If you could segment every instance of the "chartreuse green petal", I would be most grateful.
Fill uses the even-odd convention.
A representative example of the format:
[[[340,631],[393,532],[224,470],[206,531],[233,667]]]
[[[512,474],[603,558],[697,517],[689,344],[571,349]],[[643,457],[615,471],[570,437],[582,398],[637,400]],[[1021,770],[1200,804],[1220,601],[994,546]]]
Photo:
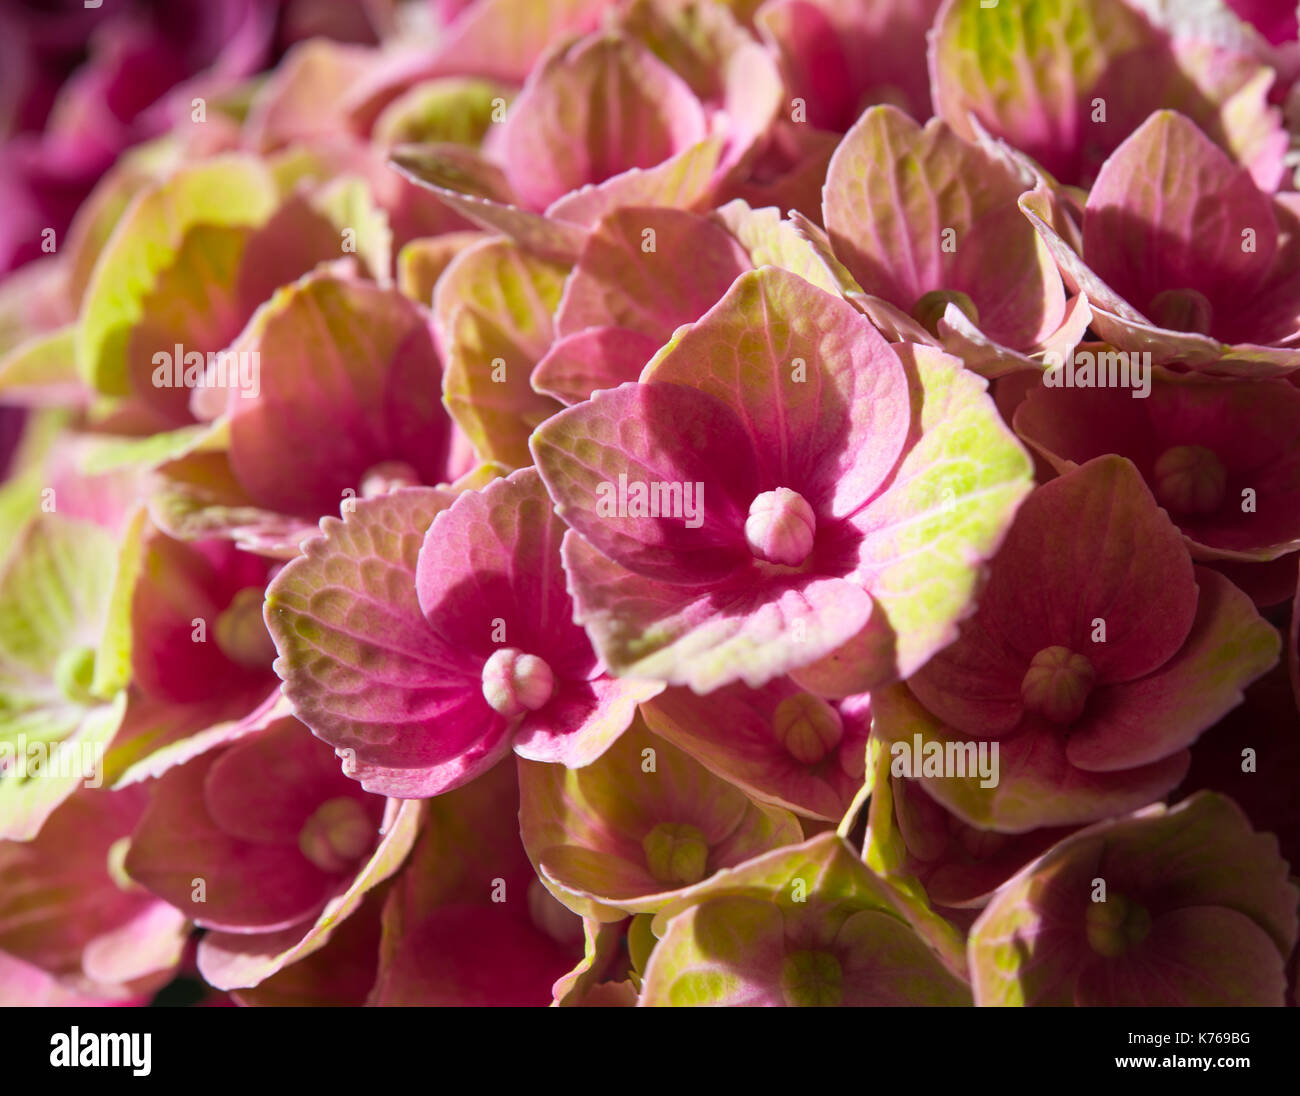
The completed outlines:
[[[345,253],[353,252],[364,261],[366,267],[380,284],[386,284],[390,277],[392,265],[392,233],[386,212],[377,204],[370,185],[360,176],[345,176],[332,180],[313,196],[313,205],[321,212],[343,233],[351,232],[351,236],[344,236]]]
[[[890,778],[890,756],[887,744],[874,735],[868,742],[867,755],[867,770],[871,778],[871,791],[863,853],[863,860],[872,871],[882,875],[893,875],[899,872],[905,860],[906,850],[893,816],[893,793]]]
[[[521,834],[530,858],[548,889],[574,912],[599,921],[620,921],[629,913],[653,912],[666,904],[673,896],[719,870],[734,867],[756,855],[797,840],[802,834],[796,818],[785,809],[756,802],[667,741],[651,733],[639,719],[596,762],[579,769],[519,759]]]
[[[786,269],[828,293],[839,294],[841,287],[811,243],[799,233],[792,221],[782,218],[779,209],[772,207],[753,209],[743,199],[736,199],[715,210],[712,216],[728,230],[748,255],[754,268],[770,265]]]
[[[448,411],[471,440],[481,459],[521,468],[531,463],[527,441],[532,430],[562,406],[556,401],[533,391],[530,384],[532,369],[547,351],[553,339],[552,317],[558,305],[567,271],[563,267],[532,256],[506,240],[489,240],[460,254],[447,268],[435,291],[434,312],[445,368],[443,396]]]
[[[963,368],[957,359],[929,347],[895,343],[894,348],[920,382],[913,399],[920,400],[921,437],[907,453],[888,488],[866,508],[861,526],[868,536],[862,555],[873,576],[869,586],[873,598],[884,610],[896,639],[896,663],[900,676],[905,678],[957,635],[957,624],[978,589],[983,569],[972,562],[990,558],[995,553],[1018,507],[1034,487],[1031,457],[1007,429],[986,393],[987,383]]]
[[[51,513],[35,517],[23,532],[0,579],[0,771],[0,838],[25,840],[34,837],[49,814],[83,782],[94,787],[102,777],[102,753],[121,722],[129,673],[130,637],[127,609],[138,566],[142,515],[136,514],[121,552],[110,534],[100,527]]]
[[[95,476],[129,468],[150,469],[181,456],[206,439],[213,429],[209,424],[197,424],[138,437],[108,435],[93,435],[84,439],[84,452],[78,463],[78,471],[83,475]]]
[[[1030,155],[1083,144],[1079,119],[1086,128],[1088,115],[1079,109],[1108,74],[1108,67],[1153,42],[1156,37],[1139,14],[1118,0],[1005,0],[989,7],[977,0],[952,0],[940,13],[930,40],[930,66],[937,113],[967,139],[974,136],[968,115],[973,115],[996,136],[1005,136]],[[1044,166],[1058,172],[1068,165],[1052,162]]]
[[[210,228],[256,228],[268,221],[278,201],[272,178],[258,160],[239,155],[226,155],[181,170],[165,182],[147,189],[121,218],[93,269],[81,308],[76,339],[76,357],[81,376],[92,388],[109,395],[129,395],[127,352],[130,334],[143,317],[143,304],[162,275],[177,258],[189,231],[201,225]]]
[[[0,568],[4,564],[24,533],[29,519],[39,511],[42,495],[47,483],[46,460],[51,446],[58,438],[68,419],[67,412],[52,410],[29,413],[22,438],[12,457],[8,475],[0,484]]]
[[[971,1001],[960,937],[918,900],[900,892],[868,870],[842,838],[826,832],[803,843],[769,852],[690,889],[656,915],[652,927],[659,939],[646,965],[641,1000],[642,1005],[968,1005]]]
[[[0,357],[0,392],[9,400],[35,406],[75,404],[84,390],[76,370],[75,347],[75,327],[69,326],[29,338]]]
[[[409,298],[425,306],[430,306],[438,280],[454,258],[463,250],[482,240],[482,234],[475,231],[462,231],[414,239],[403,245],[396,258],[396,280],[399,290]]]
[[[409,143],[455,143],[477,148],[493,123],[501,121],[514,93],[502,85],[487,80],[451,77],[430,80],[417,84],[386,107],[376,123],[372,135],[374,141],[385,146]]]

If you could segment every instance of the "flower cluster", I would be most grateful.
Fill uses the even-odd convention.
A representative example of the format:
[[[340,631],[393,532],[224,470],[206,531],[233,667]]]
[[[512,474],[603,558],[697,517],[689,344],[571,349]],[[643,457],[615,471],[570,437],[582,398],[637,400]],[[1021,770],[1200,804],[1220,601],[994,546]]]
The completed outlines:
[[[245,0],[176,7],[109,2],[58,24],[16,5],[0,47],[23,54],[0,102],[7,216],[0,254],[0,563],[0,1003],[145,1003],[160,994],[242,1005],[1279,1005],[1296,1002],[1300,662],[1300,57],[1294,4],[1105,0],[416,0],[391,6]]]

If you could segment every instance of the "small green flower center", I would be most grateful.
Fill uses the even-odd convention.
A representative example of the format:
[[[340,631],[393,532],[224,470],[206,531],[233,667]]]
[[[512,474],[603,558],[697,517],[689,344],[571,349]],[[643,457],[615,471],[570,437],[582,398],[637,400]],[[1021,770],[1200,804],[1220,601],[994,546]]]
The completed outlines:
[[[1070,724],[1082,714],[1095,680],[1095,671],[1087,658],[1062,646],[1052,646],[1041,650],[1035,654],[1021,684],[1021,696],[1026,709],[1039,714],[1056,723]]]
[[[969,295],[961,291],[941,289],[930,291],[921,296],[913,307],[912,315],[923,327],[933,335],[938,335],[938,322],[945,312],[948,304],[953,304],[974,324],[978,325],[979,319],[978,309]]]
[[[217,645],[226,657],[237,664],[250,668],[269,668],[276,655],[275,645],[266,627],[263,615],[263,590],[259,587],[248,587],[238,591],[226,609],[218,616],[214,630]]]
[[[305,857],[323,871],[341,873],[350,870],[371,847],[375,837],[375,826],[359,802],[354,798],[343,796],[326,801],[310,816],[300,832],[299,847]]]
[[[836,957],[824,951],[806,950],[791,953],[784,960],[781,975],[781,986],[786,1003],[793,1007],[837,1007],[842,1002],[842,966]]]
[[[688,886],[700,881],[706,875],[709,849],[703,833],[695,826],[683,823],[659,823],[641,841],[648,870],[658,882],[670,887]]]
[[[138,892],[144,890],[126,871],[125,862],[129,851],[131,840],[130,836],[123,836],[112,843],[107,851],[106,864],[107,873],[118,889],[124,892]]]
[[[1111,895],[1104,901],[1090,903],[1086,917],[1086,932],[1089,945],[1097,953],[1108,958],[1113,958],[1123,954],[1146,938],[1151,929],[1151,916],[1146,908],[1120,895]]]
[[[93,699],[91,689],[94,678],[96,662],[96,652],[93,647],[84,645],[71,648],[63,652],[56,661],[54,672],[54,681],[63,696],[69,700],[81,704],[90,703]]]
[[[1205,515],[1215,512],[1222,503],[1226,492],[1227,473],[1222,461],[1212,450],[1198,445],[1184,445],[1168,448],[1158,457],[1153,469],[1154,493],[1161,504],[1175,515]]]
[[[809,765],[818,763],[829,753],[838,747],[843,735],[843,724],[839,713],[826,701],[810,693],[802,692],[785,698],[777,706],[773,715],[773,728],[776,739],[796,760]]]
[[[1206,297],[1198,291],[1184,288],[1165,290],[1155,296],[1148,306],[1148,316],[1157,326],[1174,331],[1203,334],[1209,333],[1213,316],[1212,306]]]

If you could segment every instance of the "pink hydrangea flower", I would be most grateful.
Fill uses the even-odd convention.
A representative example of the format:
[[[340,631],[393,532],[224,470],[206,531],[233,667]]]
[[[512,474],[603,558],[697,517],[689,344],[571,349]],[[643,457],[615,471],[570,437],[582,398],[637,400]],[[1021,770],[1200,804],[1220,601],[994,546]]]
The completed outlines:
[[[1169,809],[1158,804],[1129,817],[1101,823],[1073,835],[1024,868],[998,892],[972,929],[969,948],[974,995],[980,1005],[1174,1006],[1214,1004],[1281,1006],[1286,985],[1284,964],[1296,942],[1296,888],[1290,884],[1274,838],[1253,831],[1237,806],[1223,796],[1201,793]]]
[[[957,639],[903,685],[873,697],[877,732],[911,757],[911,776],[920,776],[927,792],[969,824],[1010,833],[1087,822],[1146,804],[1173,789],[1187,772],[1187,749],[1199,734],[1241,701],[1241,690],[1276,662],[1280,648],[1276,631],[1260,618],[1249,598],[1214,571],[1194,567],[1180,536],[1127,460],[1108,455],[1043,485],[1026,501],[994,564],[979,606]],[[969,772],[923,773],[916,743],[955,744],[980,740],[997,744],[999,761],[991,780]]]
[[[656,678],[705,692],[740,679],[755,688],[786,672],[817,663],[853,641],[854,653],[834,667],[845,695],[915,669],[947,639],[984,553],[991,551],[1026,487],[1022,457],[1007,440],[977,379],[951,371],[943,354],[919,369],[911,347],[892,348],[854,308],[787,272],[769,267],[740,276],[722,300],[657,354],[637,382],[604,392],[549,419],[530,442],[541,474],[567,525],[563,551],[579,617],[605,663],[617,674]],[[954,596],[928,603],[925,623],[903,632],[894,621],[912,610],[895,566],[910,566],[898,537],[903,521],[924,520],[945,489],[955,506],[932,529],[928,549],[952,562]],[[956,491],[944,482],[945,429],[961,417],[980,433],[985,521],[976,529],[958,519],[946,538],[939,533],[963,508]],[[952,416],[927,424],[913,396],[928,384],[951,400]]]
[[[555,517],[536,470],[526,469],[450,500],[433,491],[408,489],[360,504],[344,521],[325,520],[320,537],[280,573],[268,594],[267,620],[282,657],[275,663],[293,707],[315,733],[352,758],[348,769],[368,789],[410,798],[442,794],[490,769],[511,749],[530,759],[582,766],[598,758],[631,722],[637,703],[663,688],[656,682],[626,682],[608,676],[574,617],[559,556],[564,527]]]

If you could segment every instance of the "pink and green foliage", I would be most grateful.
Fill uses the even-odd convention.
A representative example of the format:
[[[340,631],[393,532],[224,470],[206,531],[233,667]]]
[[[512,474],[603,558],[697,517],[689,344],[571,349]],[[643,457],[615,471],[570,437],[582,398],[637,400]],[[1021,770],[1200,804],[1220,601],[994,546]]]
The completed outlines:
[[[828,834],[766,854],[694,888],[655,916],[654,931],[658,937],[645,974],[642,1005],[844,1006],[963,1005],[971,1003],[959,956],[954,958],[948,933],[934,930],[901,894],[870,873],[838,836]]]
[[[655,682],[620,682],[602,671],[585,633],[576,626],[559,556],[563,530],[534,470],[526,469],[454,499],[433,489],[405,488],[385,497],[362,501],[342,522],[327,518],[320,538],[275,578],[267,597],[267,619],[279,649],[286,696],[311,730],[351,757],[349,770],[370,790],[410,798],[437,794],[465,783],[495,765],[512,746],[522,756],[573,766],[597,759],[632,721],[637,703],[661,690]],[[385,710],[373,706],[373,691],[382,686],[389,700]]]
[[[1048,251],[1016,207],[1024,183],[992,154],[964,141],[940,119],[933,119],[923,128],[895,107],[883,106],[869,108],[844,138],[829,166],[823,218],[836,255],[866,293],[880,297],[931,328],[948,299],[965,300],[971,318],[987,336],[1012,348],[1027,350],[1047,339],[1065,316],[1065,293]],[[990,268],[986,255],[996,246],[1000,261]],[[899,176],[909,179],[906,190],[898,186]]]
[[[248,1006],[1228,1006],[1297,1003],[1300,737],[1300,40],[1288,0],[188,0],[0,11],[0,758],[0,1004],[162,1004],[200,983],[203,1003]]]
[[[802,836],[797,820],[786,810],[757,803],[663,739],[635,724],[602,758],[586,768],[572,769],[520,760],[520,833],[540,877],[561,902],[581,915],[603,921],[661,909],[678,890],[695,885],[722,869],[734,867],[761,853],[798,840]]]
[[[186,934],[184,912],[156,896],[130,886],[122,864],[149,797],[142,787],[119,790],[82,788],[53,812],[32,841],[0,841],[0,951],[55,978],[59,984],[93,997],[123,999],[158,988],[179,961]]]
[[[974,137],[976,124],[1037,160],[1046,171],[1068,184],[1091,184],[1106,157],[1154,111],[1165,108],[1185,111],[1249,169],[1262,187],[1273,189],[1281,176],[1286,136],[1276,110],[1267,104],[1271,72],[1247,51],[1203,33],[1189,18],[1187,28],[1155,26],[1137,6],[1121,0],[1003,0],[988,7],[979,0],[946,0],[931,31],[928,62],[936,111],[964,137]]]
[[[627,384],[552,417],[530,443],[561,518],[571,526],[564,546],[578,613],[602,657],[616,673],[655,677],[705,693],[738,679],[753,687],[829,656],[861,633],[868,633],[874,658],[857,669],[865,687],[911,671],[944,642],[980,572],[976,561],[994,548],[1028,483],[1026,458],[1006,434],[980,384],[942,354],[900,355],[848,304],[779,269],[767,268],[739,276],[724,299],[662,349],[635,384]],[[682,500],[675,515],[629,501],[608,512],[614,485],[675,486]],[[943,572],[949,594],[916,589],[918,554],[929,557],[930,582]],[[750,327],[754,315],[763,315],[765,330],[756,336]],[[948,413],[931,416],[942,400]]]
[[[1156,367],[1152,372],[1150,396],[1140,400],[1119,389],[1070,390],[1045,387],[1033,388],[1012,419],[1019,435],[1060,472],[1108,453],[1119,453],[1132,462],[1159,503],[1179,527],[1195,559],[1268,562],[1300,547],[1300,389],[1285,379],[1262,379],[1248,385],[1192,374],[1174,373]]]
[[[994,898],[972,929],[969,947],[973,989],[979,1004],[1115,1006],[1196,1005],[1282,1005],[1286,986],[1284,965],[1296,942],[1296,891],[1272,836],[1253,831],[1237,806],[1223,796],[1203,792],[1168,809],[1157,804],[1129,817],[1100,823],[1068,838],[1020,871]]]
[[[1277,661],[1279,639],[1246,596],[1215,572],[1194,566],[1176,529],[1154,500],[1131,463],[1114,455],[1098,458],[1037,489],[1023,507],[993,566],[979,608],[963,625],[961,637],[903,685],[894,685],[874,697],[875,731],[891,743],[934,742],[944,750],[975,739],[999,744],[1000,778],[992,786],[970,771],[960,779],[921,777],[927,792],[969,825],[1009,833],[1082,823],[1137,808],[1170,792],[1188,771],[1188,749],[1198,735],[1242,700],[1242,689]]]
[[[1300,318],[1300,208],[1293,194],[1274,196],[1180,112],[1165,110],[1153,114],[1105,160],[1083,208],[1081,246],[1074,250],[1040,219],[1034,218],[1068,281],[1090,298],[1095,330],[1121,348],[1149,350],[1158,363],[1180,363],[1215,372],[1286,373],[1300,365],[1300,352],[1292,346]]]

